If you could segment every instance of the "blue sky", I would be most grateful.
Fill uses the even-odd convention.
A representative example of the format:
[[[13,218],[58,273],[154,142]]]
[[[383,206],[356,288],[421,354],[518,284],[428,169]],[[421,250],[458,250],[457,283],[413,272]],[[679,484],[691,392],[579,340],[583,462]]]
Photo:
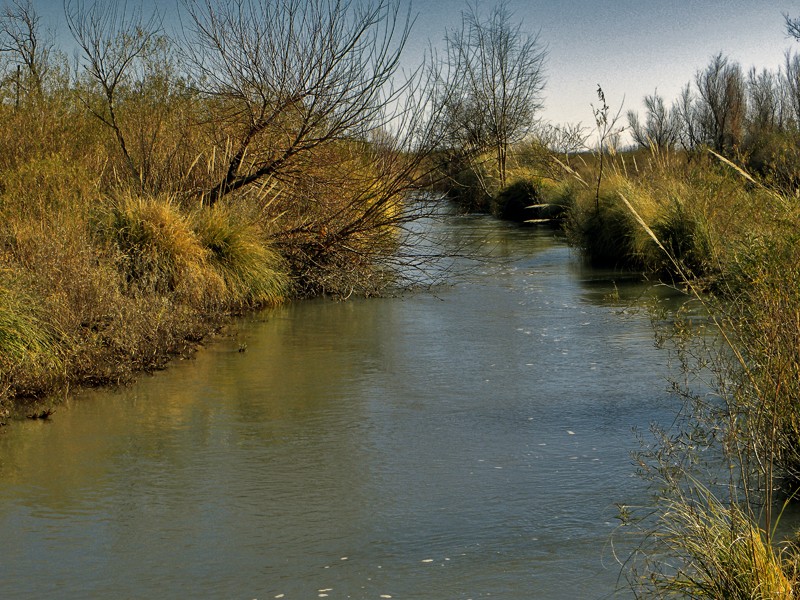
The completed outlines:
[[[722,51],[747,69],[751,66],[775,68],[782,63],[786,49],[800,50],[800,45],[786,37],[782,15],[784,11],[800,17],[800,2],[765,0],[677,0],[673,1],[633,0],[509,0],[508,5],[515,19],[522,21],[524,29],[539,35],[549,50],[544,118],[556,123],[581,121],[586,125],[594,124],[590,104],[596,103],[595,89],[599,83],[604,89],[609,104],[615,111],[624,100],[624,109],[640,109],[642,97],[656,89],[670,101],[677,96],[682,86],[718,52]],[[467,0],[400,0],[410,3],[416,22],[405,53],[406,65],[413,66],[419,59],[429,43],[440,44],[446,28],[457,27]],[[62,0],[34,0],[34,6],[61,35],[65,33]],[[169,14],[175,14],[176,1],[144,0],[146,6],[158,5]],[[481,8],[491,8],[492,2],[481,2]],[[136,0],[129,0],[128,6],[136,5]]]
[[[657,90],[670,102],[699,69],[705,66],[713,55],[721,51],[740,63],[747,70],[750,66],[775,68],[782,63],[785,50],[792,49],[800,52],[800,45],[785,36],[783,13],[800,16],[800,2],[784,2],[772,0],[682,0],[678,1],[626,0],[566,0],[562,1],[512,0],[507,3],[515,19],[522,19],[524,29],[537,33],[549,49],[544,117],[554,122],[580,122],[593,126],[591,103],[596,103],[595,89],[599,83],[603,88],[609,105],[616,111],[624,97],[624,112],[631,108],[639,110],[643,96]],[[412,10],[419,13],[413,40],[429,39],[438,43],[444,26],[457,26],[465,2],[450,0],[413,0]],[[479,6],[492,6],[486,1]]]

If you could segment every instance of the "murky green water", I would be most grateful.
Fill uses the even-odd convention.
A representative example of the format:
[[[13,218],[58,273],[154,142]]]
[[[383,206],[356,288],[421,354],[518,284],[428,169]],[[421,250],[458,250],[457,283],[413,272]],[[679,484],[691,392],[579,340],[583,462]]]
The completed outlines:
[[[449,238],[498,258],[498,263],[472,263],[456,284],[427,293],[367,301],[298,303],[242,321],[235,336],[214,342],[195,357],[121,391],[88,393],[58,409],[51,422],[17,422],[0,437],[0,598],[349,598],[444,599],[605,598],[615,593],[620,571],[611,544],[625,550],[627,540],[617,529],[615,502],[633,503],[644,494],[628,455],[637,445],[631,429],[664,418],[676,408],[665,392],[666,356],[655,348],[648,316],[628,308],[629,301],[648,288],[582,268],[566,246],[549,233],[521,230],[481,217],[457,218],[441,229]]]

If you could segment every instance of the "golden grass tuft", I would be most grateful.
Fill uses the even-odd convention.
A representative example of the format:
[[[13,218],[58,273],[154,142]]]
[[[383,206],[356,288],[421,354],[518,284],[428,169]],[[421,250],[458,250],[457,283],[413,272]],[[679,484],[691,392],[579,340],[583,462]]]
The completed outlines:
[[[164,295],[172,294],[194,306],[216,305],[223,292],[223,281],[208,264],[209,253],[193,230],[191,219],[185,215],[178,203],[171,196],[141,196],[124,193],[98,211],[93,223],[94,234],[113,252],[126,286],[132,291],[149,292]]]
[[[649,581],[644,582],[655,597],[666,597],[721,600],[793,599],[796,582],[794,555],[790,546],[780,549],[773,548],[763,530],[737,506],[726,507],[706,489],[699,488],[698,497],[691,499],[684,498],[669,505],[662,516],[663,526],[657,534],[669,557],[670,566],[657,573],[650,573]]]
[[[207,252],[208,265],[224,283],[225,303],[237,307],[276,305],[285,299],[289,293],[290,285],[285,262],[279,253],[273,249],[262,229],[257,222],[249,222],[226,206],[219,204],[211,208],[203,208],[192,215],[192,226],[199,243]]]

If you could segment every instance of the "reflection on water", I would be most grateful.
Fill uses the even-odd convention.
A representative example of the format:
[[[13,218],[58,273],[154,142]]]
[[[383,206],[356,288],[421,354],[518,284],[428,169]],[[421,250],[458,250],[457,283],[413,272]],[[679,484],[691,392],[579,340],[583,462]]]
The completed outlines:
[[[298,303],[242,320],[233,336],[212,343],[195,357],[121,391],[87,393],[58,410],[52,422],[20,422],[0,437],[0,584],[3,598],[209,597],[214,598],[600,598],[615,592],[619,570],[612,553],[612,540],[624,551],[626,538],[616,530],[614,502],[631,502],[642,492],[628,454],[636,446],[631,430],[668,415],[674,407],[665,392],[663,355],[654,348],[648,316],[627,308],[627,300],[645,293],[666,304],[674,300],[668,292],[580,267],[568,248],[549,233],[521,230],[482,217],[458,217],[436,226],[449,245],[480,250],[489,260],[460,261],[456,283],[425,294],[367,301]]]

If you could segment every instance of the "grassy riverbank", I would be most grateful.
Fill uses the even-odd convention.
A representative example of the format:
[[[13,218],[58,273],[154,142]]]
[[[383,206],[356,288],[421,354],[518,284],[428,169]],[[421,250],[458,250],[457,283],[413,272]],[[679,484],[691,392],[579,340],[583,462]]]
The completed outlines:
[[[407,97],[402,116],[393,115],[383,86],[394,76],[407,31],[388,2],[365,8],[310,2],[237,21],[235,9],[223,4],[187,5],[186,30],[173,39],[135,10],[102,3],[65,3],[66,24],[80,51],[74,63],[45,36],[32,3],[16,3],[2,15],[4,31],[17,32],[0,64],[10,75],[0,81],[0,423],[16,408],[76,386],[129,382],[135,373],[161,368],[171,357],[187,354],[230,315],[300,297],[377,293],[391,278],[382,262],[398,247],[401,225],[414,216],[403,208],[410,192],[419,188],[427,142],[420,117]],[[384,125],[402,120],[402,133],[388,134]]]
[[[795,538],[776,534],[784,500],[797,494],[800,439],[800,282],[798,230],[800,215],[795,195],[751,175],[713,152],[689,157],[683,152],[655,152],[615,158],[599,186],[581,185],[566,223],[568,236],[590,262],[600,265],[640,270],[679,286],[704,305],[711,317],[707,323],[687,322],[669,337],[684,376],[674,386],[685,406],[672,429],[660,430],[639,464],[654,486],[658,505],[640,511],[645,541],[633,582],[646,596],[710,598],[792,597],[798,584],[797,565],[800,555]],[[596,182],[597,172],[587,168],[580,178]],[[711,328],[711,339],[702,330]]]
[[[187,354],[231,313],[275,304],[288,298],[322,294],[373,293],[386,281],[374,259],[390,252],[398,240],[394,225],[401,220],[404,175],[397,174],[398,164],[373,166],[378,153],[372,147],[338,142],[325,148],[324,160],[305,167],[302,180],[287,182],[268,178],[255,188],[232,194],[210,205],[200,201],[181,174],[191,171],[196,185],[202,169],[213,179],[213,148],[201,149],[192,162],[163,175],[164,185],[140,186],[125,175],[123,159],[104,125],[82,110],[66,88],[67,102],[54,98],[19,107],[0,106],[0,181],[0,417],[6,417],[14,405],[78,385],[128,382],[136,372],[161,368],[171,356]],[[142,121],[147,115],[131,115]]]
[[[563,229],[584,260],[596,266],[637,271],[683,289],[710,316],[707,320],[689,316],[672,331],[661,331],[679,364],[681,376],[672,384],[684,407],[671,428],[657,430],[639,457],[640,470],[653,486],[655,505],[623,510],[624,529],[639,531],[643,545],[630,562],[632,585],[645,597],[739,598],[764,597],[790,598],[797,588],[800,547],[794,534],[778,534],[783,502],[796,498],[800,473],[800,242],[800,210],[795,193],[769,176],[756,176],[715,153],[652,149],[606,156],[602,177],[595,154],[576,157],[560,174],[522,167],[509,187],[526,185],[534,189],[531,204],[564,206]],[[490,211],[505,191],[495,187],[483,208]]]

